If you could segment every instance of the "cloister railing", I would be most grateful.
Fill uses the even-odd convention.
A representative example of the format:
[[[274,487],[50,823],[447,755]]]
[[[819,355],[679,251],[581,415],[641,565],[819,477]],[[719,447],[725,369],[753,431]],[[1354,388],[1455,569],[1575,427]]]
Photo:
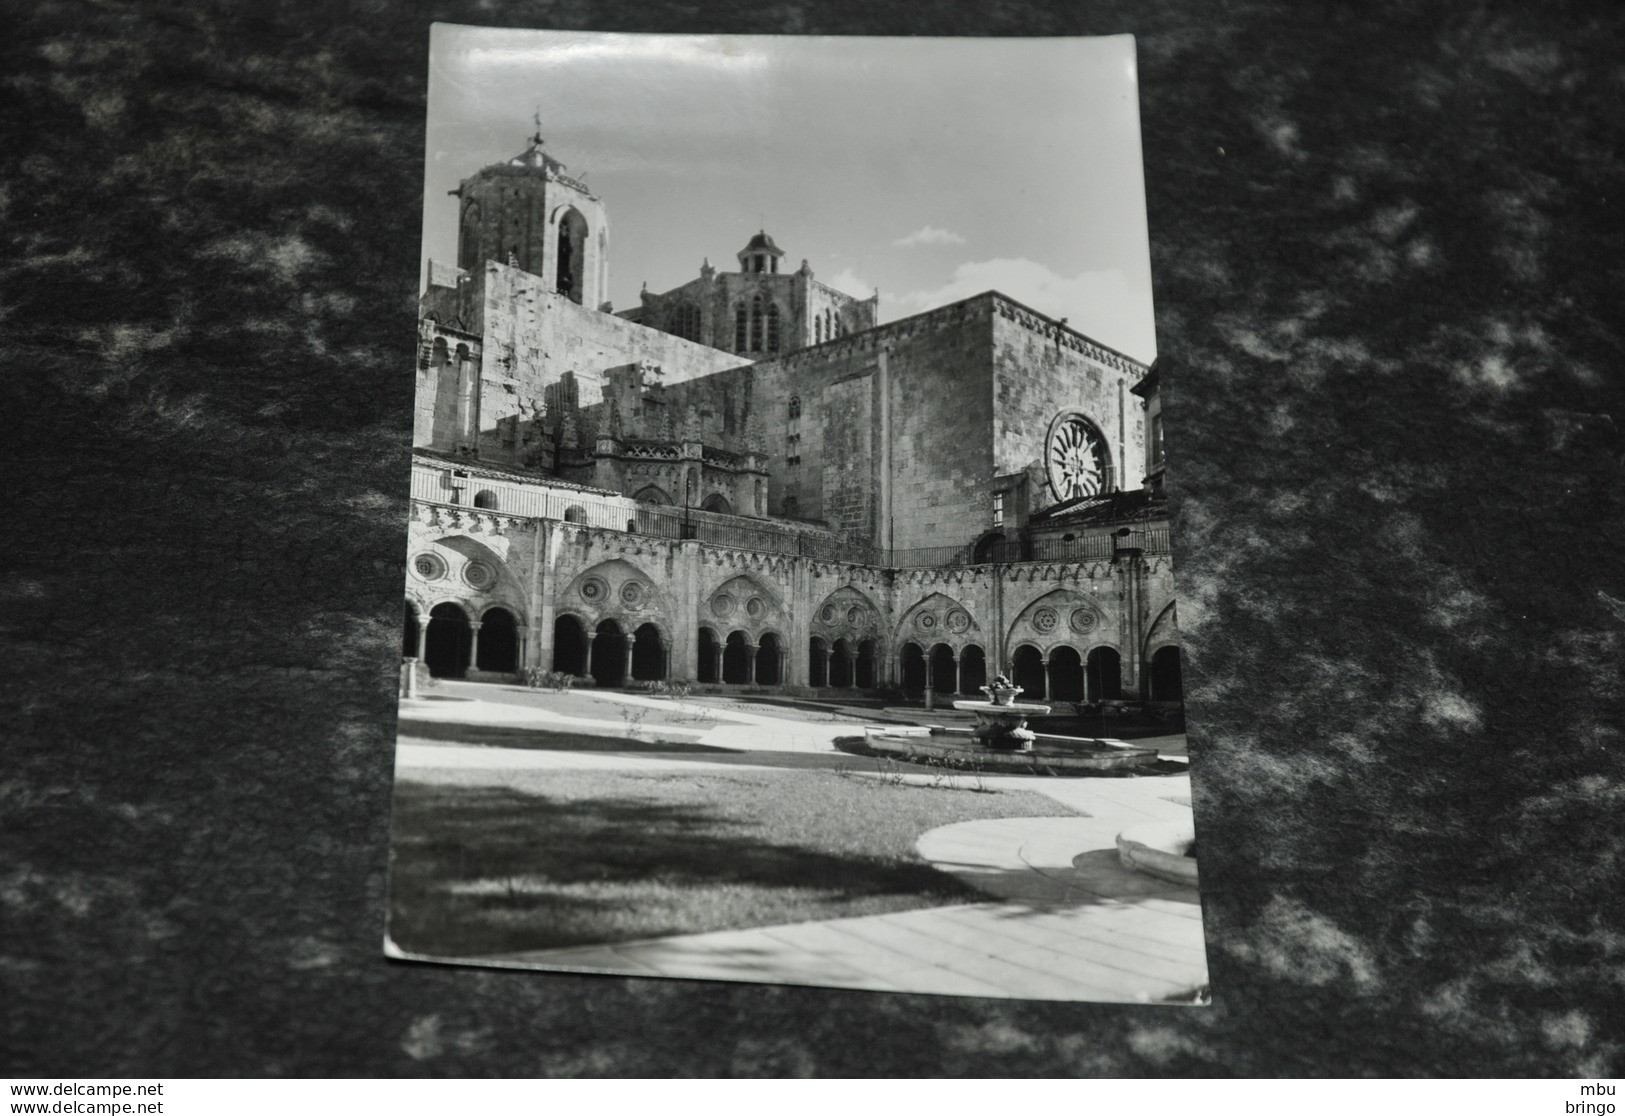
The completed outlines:
[[[1168,528],[1129,523],[1122,527],[1123,535],[1096,534],[1076,539],[994,539],[949,546],[887,550],[814,527],[793,528],[775,521],[765,521],[690,508],[652,507],[615,494],[588,491],[544,489],[477,475],[460,475],[441,468],[413,470],[412,499],[442,506],[479,509],[481,497],[489,493],[490,509],[500,514],[577,523],[583,526],[677,540],[691,538],[708,544],[758,552],[897,569],[933,568],[946,566],[1056,561],[1093,561],[1110,559],[1116,551],[1130,547],[1152,554],[1169,554]]]

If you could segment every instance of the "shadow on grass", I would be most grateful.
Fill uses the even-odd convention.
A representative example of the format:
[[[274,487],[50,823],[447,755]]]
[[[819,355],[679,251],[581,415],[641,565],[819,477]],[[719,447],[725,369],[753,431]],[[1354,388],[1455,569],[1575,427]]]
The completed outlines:
[[[432,956],[467,957],[880,913],[986,899],[974,888],[913,858],[913,841],[933,826],[974,818],[1053,814],[1054,804],[1036,796],[966,796],[920,788],[901,788],[827,772],[733,772],[606,778],[602,772],[548,772],[530,787],[438,785],[402,781],[397,785],[392,848],[390,934],[403,950]]]
[[[646,740],[607,733],[570,732],[515,726],[485,725],[403,718],[399,722],[398,737],[413,741],[472,746],[572,752],[653,753],[702,753],[713,756],[740,755],[739,750],[684,741]],[[641,732],[651,735],[662,730],[658,726]]]

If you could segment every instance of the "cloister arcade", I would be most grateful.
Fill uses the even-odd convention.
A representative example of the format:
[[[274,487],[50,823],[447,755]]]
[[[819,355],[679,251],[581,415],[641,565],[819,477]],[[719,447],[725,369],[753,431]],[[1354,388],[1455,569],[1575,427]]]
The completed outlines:
[[[804,683],[795,677],[788,648],[779,632],[722,631],[708,624],[697,628],[697,682],[751,687],[805,684],[813,689],[870,690],[887,684],[878,640],[810,637]],[[443,601],[428,606],[408,599],[404,612],[402,655],[423,661],[434,678],[460,678],[476,674],[513,675],[524,668],[524,623],[518,610],[506,605]],[[673,679],[672,638],[657,622],[612,616],[593,623],[569,612],[558,614],[553,626],[551,670],[591,678],[601,687]],[[1093,702],[1124,699],[1121,655],[1115,647],[1101,643],[1084,651],[1068,642],[1044,648],[1025,640],[1013,648],[1009,666],[1024,701]],[[979,697],[991,674],[981,644],[926,643],[910,638],[897,649],[895,681],[905,693],[918,694],[928,687],[940,696]],[[1144,699],[1157,702],[1178,702],[1184,698],[1179,646],[1165,643],[1146,656]]]
[[[1009,673],[1026,700],[1056,703],[1141,700],[1177,705],[1184,695],[1175,608],[1161,592],[1144,620],[1125,631],[1123,599],[1096,571],[1034,569],[992,594],[984,574],[899,577],[895,583],[850,571],[819,593],[816,572],[808,585],[792,562],[744,560],[726,552],[702,551],[686,581],[672,573],[687,561],[682,543],[646,542],[597,553],[599,534],[567,526],[550,553],[500,519],[470,520],[464,515],[455,532],[424,540],[410,558],[401,650],[438,678],[511,679],[534,667],[588,679],[605,688],[679,679],[705,685],[866,692],[896,688],[915,701],[927,688],[943,699],[982,697],[981,689],[997,672]],[[478,500],[481,513],[500,513],[501,496]],[[541,615],[533,620],[519,602],[528,599]],[[537,582],[550,561],[556,573]]]
[[[1119,700],[1123,698],[1121,658],[1116,648],[1099,644],[1084,654],[1071,644],[1065,643],[1042,649],[1031,643],[1022,643],[1012,654],[1012,681],[1021,688],[1020,700],[1087,702]]]
[[[822,637],[814,636],[809,641],[809,685],[815,688],[860,689],[872,689],[878,685],[876,644],[872,639],[854,641],[842,638],[831,643]]]
[[[511,674],[521,669],[524,626],[514,609],[499,604],[489,605],[478,611],[466,603],[443,601],[424,610],[420,602],[409,599],[405,604],[402,647],[403,656],[415,658],[424,663],[433,677],[462,678],[471,670],[484,673]]]

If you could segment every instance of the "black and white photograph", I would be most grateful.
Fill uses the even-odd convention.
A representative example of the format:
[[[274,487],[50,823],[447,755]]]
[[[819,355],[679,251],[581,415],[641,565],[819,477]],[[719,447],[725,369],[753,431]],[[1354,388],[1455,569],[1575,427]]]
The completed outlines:
[[[122,1104],[156,1113],[523,1110],[588,1105],[727,1108],[729,1079],[828,1079],[777,1088],[775,1107],[976,1109],[1039,1102],[1181,1110],[1291,1097],[1303,1106],[1608,1115],[1625,1061],[1625,346],[1621,132],[1625,7],[1605,0],[1472,0],[859,4],[838,0],[440,0],[414,5],[277,0],[39,0],[7,11],[0,152],[7,538],[0,566],[0,1064],[16,1109]]]
[[[431,43],[423,243],[387,946],[391,957],[517,967],[1003,998],[1198,1005],[1208,1002],[1156,357],[1133,39],[917,40],[573,34],[435,26]]]

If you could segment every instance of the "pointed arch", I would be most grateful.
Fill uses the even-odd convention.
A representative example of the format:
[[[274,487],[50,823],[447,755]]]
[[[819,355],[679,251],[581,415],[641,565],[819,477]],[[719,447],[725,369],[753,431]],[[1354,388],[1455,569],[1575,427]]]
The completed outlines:
[[[603,619],[616,619],[628,635],[645,622],[654,622],[663,633],[674,630],[673,615],[668,594],[661,588],[663,580],[652,575],[624,557],[617,557],[593,565],[577,574],[557,596],[556,603],[561,610],[567,609],[580,615],[590,635]]]
[[[834,589],[814,608],[810,626],[814,634],[822,638],[826,646],[832,647],[839,640],[845,640],[848,647],[858,648],[867,640],[876,644],[876,655],[884,654],[885,628],[884,612],[868,594],[850,584]]]
[[[1178,646],[1180,639],[1177,622],[1176,601],[1170,601],[1159,612],[1147,630],[1147,634],[1142,644],[1142,657],[1148,659],[1159,646],[1168,645]]]
[[[1109,626],[1107,618],[1086,593],[1069,587],[1059,587],[1040,594],[1018,609],[1006,632],[1006,645],[1011,647],[1026,640],[1043,649],[1069,642],[1081,647],[1098,640],[1099,634]]]
[[[738,574],[725,580],[707,595],[701,607],[701,623],[713,623],[755,634],[771,629],[782,630],[788,626],[782,594],[751,574]]]
[[[895,629],[895,640],[917,639],[928,647],[940,641],[954,648],[982,639],[982,629],[968,608],[955,598],[939,591],[933,591],[905,610]]]

